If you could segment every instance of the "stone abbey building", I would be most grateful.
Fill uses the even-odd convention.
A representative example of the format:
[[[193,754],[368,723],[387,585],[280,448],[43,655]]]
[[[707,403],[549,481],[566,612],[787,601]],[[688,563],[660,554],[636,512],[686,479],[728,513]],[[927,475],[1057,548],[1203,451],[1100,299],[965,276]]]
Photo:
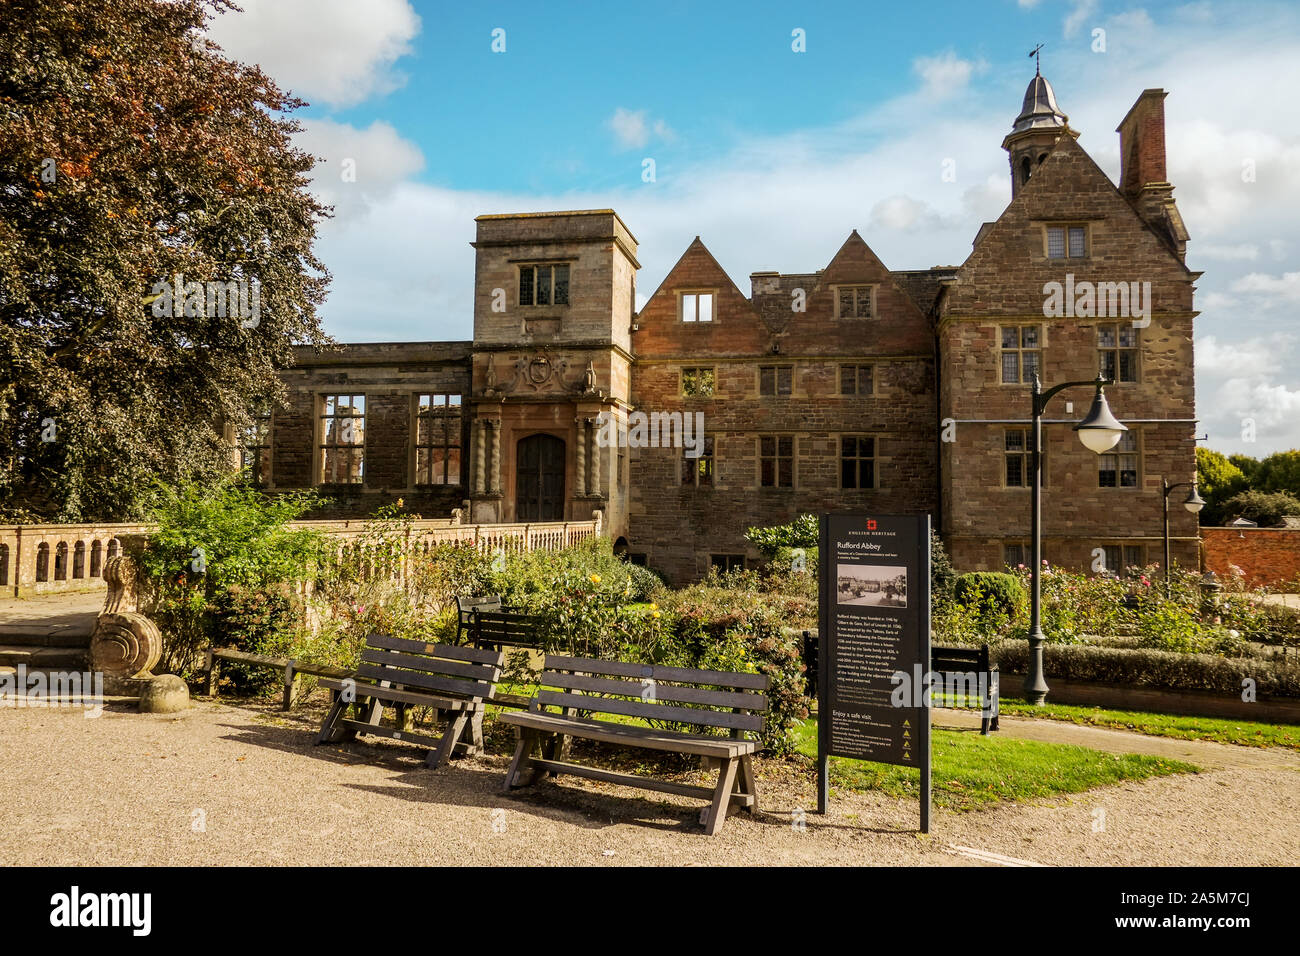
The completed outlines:
[[[1194,479],[1193,282],[1183,259],[1187,237],[1166,177],[1163,90],[1145,90],[1119,125],[1123,172],[1116,186],[1081,148],[1047,81],[1036,74],[1003,147],[1008,153],[1013,198],[997,221],[981,225],[964,264],[923,270],[892,271],[854,230],[822,270],[809,274],[753,272],[748,293],[737,288],[698,236],[639,311],[635,308],[638,241],[613,209],[482,216],[477,218],[474,341],[354,344],[333,352],[300,349],[296,366],[284,372],[289,401],[245,435],[244,456],[269,490],[317,486],[334,499],[333,514],[365,515],[396,498],[429,518],[467,507],[473,522],[585,520],[599,509],[618,548],[679,582],[757,558],[742,535],[749,526],[783,523],[801,512],[835,509],[932,514],[957,567],[993,569],[1027,560],[1029,525],[1029,383],[1036,372],[1045,386],[1106,374],[1112,411],[1130,430],[1113,452],[1099,456],[1085,449],[1071,430],[1093,397],[1085,388],[1054,398],[1044,430],[1045,556],[1054,563],[1092,567],[1099,547],[1110,569],[1162,560],[1162,477],[1177,483]],[[625,437],[640,414],[703,416],[703,437],[690,448],[601,441],[604,421]],[[1175,561],[1197,564],[1198,524],[1175,500],[1170,510]]]

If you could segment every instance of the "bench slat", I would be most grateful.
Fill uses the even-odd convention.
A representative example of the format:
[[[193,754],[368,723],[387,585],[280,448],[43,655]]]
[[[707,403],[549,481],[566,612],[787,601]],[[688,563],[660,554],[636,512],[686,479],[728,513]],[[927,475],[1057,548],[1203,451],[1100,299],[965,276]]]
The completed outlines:
[[[358,678],[366,677],[371,679],[447,693],[456,696],[479,698],[487,696],[491,689],[492,682],[463,680],[457,678],[443,677],[412,671],[406,671],[363,663],[358,668],[356,674]]]
[[[713,797],[713,788],[690,785],[622,772],[607,770],[593,766],[533,757],[529,760],[532,766],[558,773],[567,774],[644,789],[709,800]]]
[[[352,686],[356,693],[357,698],[370,697],[421,706],[435,707],[444,710],[463,710],[472,702],[467,699],[453,699],[422,692],[393,687],[381,687],[364,680],[353,680]],[[342,691],[346,685],[346,680],[321,680],[321,686],[331,690]]]
[[[363,653],[362,658],[364,662],[406,668],[420,672],[454,676],[484,681],[495,681],[499,676],[500,668],[487,664],[453,662],[439,659],[368,647]]]
[[[473,648],[443,644],[433,644],[376,633],[368,636],[366,640],[367,645],[396,651],[482,663],[496,663],[500,658],[497,652],[478,650]]]
[[[754,741],[725,737],[706,737],[672,731],[530,711],[516,712],[502,712],[499,719],[505,723],[602,742],[674,752],[724,758],[753,753],[757,746]]]
[[[767,698],[761,694],[711,690],[700,688],[656,683],[654,687],[655,699],[659,701],[671,701],[702,704],[760,713],[767,711]],[[601,678],[547,670],[541,678],[541,685],[604,694],[620,695],[640,699],[643,685],[636,679],[628,680]]]
[[[764,722],[761,716],[742,713],[734,713],[615,698],[598,697],[579,693],[539,690],[536,698],[540,704],[598,712],[677,722],[681,723],[760,732]]]
[[[576,671],[590,674],[629,677],[649,677],[655,680],[738,688],[762,691],[767,690],[769,679],[763,675],[640,664],[556,655],[547,655],[545,665],[550,670]]]

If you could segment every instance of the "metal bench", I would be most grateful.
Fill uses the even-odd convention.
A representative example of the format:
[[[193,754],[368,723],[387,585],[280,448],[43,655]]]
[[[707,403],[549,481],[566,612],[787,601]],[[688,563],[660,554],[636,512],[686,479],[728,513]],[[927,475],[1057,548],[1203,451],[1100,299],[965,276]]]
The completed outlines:
[[[763,728],[768,678],[761,675],[655,666],[547,654],[539,692],[526,711],[501,714],[501,721],[515,725],[518,745],[506,777],[506,789],[529,786],[542,774],[568,774],[640,788],[709,800],[700,817],[708,836],[719,832],[729,811],[736,806],[752,813],[758,805],[751,757],[759,744],[744,734],[757,733]],[[621,746],[713,758],[721,765],[714,789],[623,773],[572,762],[566,758],[570,737]],[[658,727],[599,718],[597,714],[727,731],[728,736],[670,730]]]
[[[436,769],[455,752],[481,753],[483,748],[482,721],[485,701],[492,696],[503,666],[503,653],[371,634],[367,639],[360,666],[350,677],[321,681],[335,696],[321,729],[317,744],[333,743],[365,733],[421,743],[429,748],[425,763]],[[410,730],[410,708],[433,707],[436,723],[446,714],[446,725],[440,737]],[[381,725],[383,708],[391,707],[396,711],[394,727]],[[471,739],[465,744],[460,739],[467,725],[470,729]],[[346,716],[351,707],[356,707],[357,717]]]
[[[473,637],[473,612],[477,610],[488,611],[502,611],[504,608],[501,594],[477,597],[456,596],[458,616],[457,644],[472,643]]]
[[[999,695],[999,666],[990,662],[989,646],[985,644],[979,648],[931,646],[931,671],[935,678],[932,696],[951,690],[958,692],[966,704],[973,692],[982,711],[981,734],[986,736],[991,730],[998,731]],[[961,680],[945,680],[943,687],[938,682],[937,675],[950,675]],[[944,706],[959,706],[953,701],[944,700]],[[975,687],[970,687],[969,676],[975,677]]]

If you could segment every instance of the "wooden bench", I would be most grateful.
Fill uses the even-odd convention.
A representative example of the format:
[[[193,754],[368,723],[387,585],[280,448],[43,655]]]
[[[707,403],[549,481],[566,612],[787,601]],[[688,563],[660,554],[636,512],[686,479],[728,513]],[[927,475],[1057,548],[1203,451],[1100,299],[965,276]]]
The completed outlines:
[[[502,611],[504,608],[501,594],[478,597],[456,596],[458,616],[457,644],[473,643],[473,614],[474,610],[491,611]]]
[[[508,647],[541,650],[541,638],[538,619],[531,615],[507,611],[489,611],[476,609],[471,612],[471,631],[475,648],[501,650]]]
[[[492,696],[504,664],[502,653],[372,634],[368,637],[359,668],[350,677],[321,681],[335,696],[316,743],[324,744],[369,734],[422,743],[429,748],[425,763],[436,769],[455,752],[481,753],[483,748],[482,720],[485,700]],[[410,709],[418,707],[434,708],[435,724],[446,714],[446,727],[440,737],[412,731]],[[395,708],[395,727],[380,724],[384,707]],[[467,744],[460,739],[468,724],[472,736]],[[355,706],[358,717],[346,716],[349,708]]]
[[[936,676],[931,696],[937,698],[945,689],[938,681],[938,675],[975,675],[976,685],[973,689],[967,684],[962,690],[962,697],[968,697],[972,689],[979,699],[978,705],[982,711],[981,734],[988,735],[991,730],[998,731],[999,695],[999,670],[997,665],[990,662],[989,646],[985,644],[978,648],[931,646],[931,673]],[[944,706],[958,706],[955,702],[945,700]],[[985,691],[979,689],[982,681]]]
[[[345,669],[331,666],[310,664],[289,658],[280,658],[227,648],[214,647],[207,650],[206,658],[205,692],[207,696],[215,696],[219,677],[219,661],[228,661],[280,670],[283,675],[283,688],[282,709],[290,710],[295,698],[295,682],[297,677],[302,674],[326,678],[346,678],[350,672]]]
[[[743,734],[762,731],[769,678],[760,675],[646,665],[547,654],[540,689],[527,711],[501,714],[501,721],[515,725],[518,744],[506,778],[507,790],[532,785],[541,773],[573,775],[640,788],[705,799],[710,804],[700,813],[707,835],[717,834],[734,805],[752,813],[758,806],[752,760],[757,743]],[[712,789],[617,772],[571,762],[567,758],[569,737],[616,745],[712,758],[720,764],[717,785]],[[729,736],[707,735],[602,719],[594,715],[630,717],[729,731]]]

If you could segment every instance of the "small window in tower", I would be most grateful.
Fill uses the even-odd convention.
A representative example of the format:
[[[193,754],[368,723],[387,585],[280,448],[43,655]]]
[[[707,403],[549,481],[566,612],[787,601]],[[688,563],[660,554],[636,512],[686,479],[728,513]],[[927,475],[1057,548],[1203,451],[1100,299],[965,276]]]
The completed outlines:
[[[1030,160],[1027,156],[1022,159],[1021,168],[1021,184],[1026,183],[1030,175],[1031,167]]]

